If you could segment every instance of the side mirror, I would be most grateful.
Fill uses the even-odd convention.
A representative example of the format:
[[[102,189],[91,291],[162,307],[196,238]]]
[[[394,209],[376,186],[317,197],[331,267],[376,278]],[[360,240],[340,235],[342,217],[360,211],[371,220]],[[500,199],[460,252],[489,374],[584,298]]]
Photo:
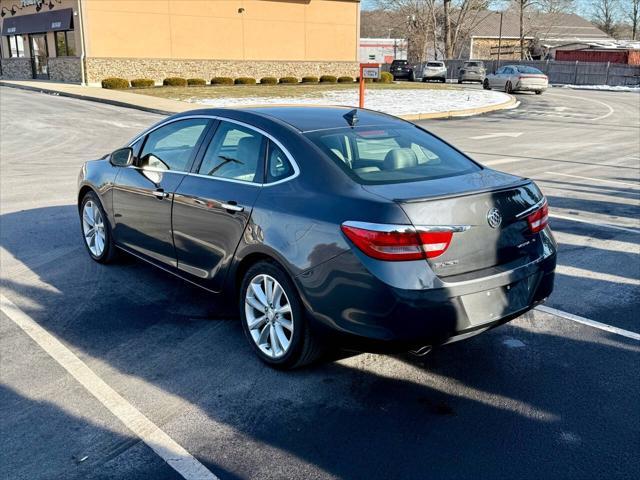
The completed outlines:
[[[117,150],[113,152],[110,156],[109,160],[112,165],[120,167],[126,167],[131,165],[133,161],[133,149],[129,147],[125,147]]]

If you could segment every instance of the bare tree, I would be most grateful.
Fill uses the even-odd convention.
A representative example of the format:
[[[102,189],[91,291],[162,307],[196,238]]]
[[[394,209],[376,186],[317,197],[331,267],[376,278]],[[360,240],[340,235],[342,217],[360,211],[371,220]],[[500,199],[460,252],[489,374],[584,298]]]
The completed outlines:
[[[453,5],[454,14],[452,20],[451,34],[450,38],[451,52],[448,58],[459,58],[462,50],[462,43],[467,42],[471,32],[483,21],[493,13],[487,9],[490,5],[490,0],[457,0]]]
[[[398,32],[403,32],[408,42],[408,58],[413,61],[423,61],[427,59],[430,41],[432,40],[436,56],[439,49],[438,27],[436,9],[436,0],[377,0],[377,7],[381,10],[393,12],[396,17],[401,19],[400,24],[395,27]]]
[[[629,6],[631,7],[627,15],[627,19],[631,22],[632,36],[631,34],[632,40],[638,40],[638,29],[640,21],[640,0],[630,0],[631,5]]]
[[[514,5],[517,12],[519,16],[519,33],[520,55],[520,59],[523,60],[525,55],[525,39],[526,33],[525,18],[532,6],[539,4],[538,0],[513,0]]]
[[[607,34],[615,37],[618,29],[616,20],[618,13],[619,6],[616,0],[594,0],[592,4],[592,22]]]

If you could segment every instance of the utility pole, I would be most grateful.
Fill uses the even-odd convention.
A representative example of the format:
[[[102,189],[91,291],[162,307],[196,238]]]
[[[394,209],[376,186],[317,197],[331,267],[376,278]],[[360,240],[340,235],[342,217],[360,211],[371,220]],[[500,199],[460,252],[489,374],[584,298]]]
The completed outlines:
[[[500,14],[499,33],[498,45],[497,64],[496,70],[500,68],[501,45],[502,41],[502,37],[503,17],[503,13],[501,10]]]

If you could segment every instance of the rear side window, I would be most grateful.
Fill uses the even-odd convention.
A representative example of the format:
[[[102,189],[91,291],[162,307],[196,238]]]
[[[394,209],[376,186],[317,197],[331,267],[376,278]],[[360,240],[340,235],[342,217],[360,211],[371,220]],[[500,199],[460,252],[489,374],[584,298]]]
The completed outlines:
[[[140,154],[139,167],[165,170],[186,171],[195,148],[203,134],[209,122],[207,119],[188,119],[173,122],[157,129],[148,135]]]
[[[516,68],[518,72],[526,74],[543,74],[543,72],[533,67],[525,66],[518,66],[514,68]]]
[[[290,176],[295,172],[289,160],[282,150],[274,143],[270,141],[269,146],[267,162],[266,182],[270,183],[282,180]]]
[[[218,128],[206,151],[198,171],[199,174],[228,179],[250,182],[261,183],[265,143],[265,138],[260,134],[252,130],[230,122],[222,121]]]
[[[353,179],[362,184],[381,184],[419,181],[456,176],[480,170],[480,167],[462,154],[435,137],[417,127],[407,126],[394,128],[359,127],[310,132],[305,135]]]

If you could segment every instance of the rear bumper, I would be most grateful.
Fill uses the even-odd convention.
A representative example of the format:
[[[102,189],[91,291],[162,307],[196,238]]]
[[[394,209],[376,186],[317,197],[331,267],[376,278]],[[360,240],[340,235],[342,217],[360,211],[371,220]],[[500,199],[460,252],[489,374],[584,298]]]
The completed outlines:
[[[459,75],[459,79],[463,81],[477,81],[481,82],[485,79],[485,75],[478,73],[467,72]]]
[[[519,83],[514,87],[514,91],[544,91],[548,88],[548,84],[544,84],[524,83]]]
[[[517,269],[476,281],[470,281],[447,284],[438,288],[398,288],[381,281],[377,275],[367,270],[355,253],[348,252],[295,278],[314,324],[326,331],[339,334],[348,344],[364,349],[393,348],[410,348],[423,345],[438,345],[464,338],[506,322],[526,312],[548,297],[553,289],[556,256],[554,248],[547,256]]]

